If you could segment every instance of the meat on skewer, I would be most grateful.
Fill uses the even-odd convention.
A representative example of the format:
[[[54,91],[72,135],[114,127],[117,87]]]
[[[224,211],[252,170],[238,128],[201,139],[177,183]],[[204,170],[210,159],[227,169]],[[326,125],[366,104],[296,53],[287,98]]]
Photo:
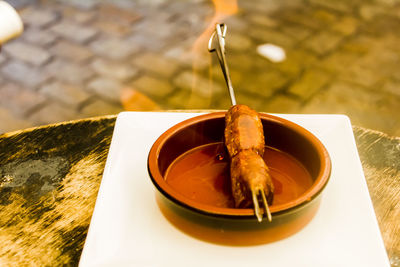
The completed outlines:
[[[232,106],[228,111],[225,118],[225,144],[231,159],[231,173],[232,193],[236,207],[248,207],[253,203],[256,217],[261,223],[263,214],[260,212],[259,201],[261,200],[268,218],[270,222],[272,218],[268,205],[272,204],[274,188],[267,166],[263,159],[265,142],[262,124],[257,112],[244,105],[236,105],[236,101],[227,63],[225,57],[225,36],[227,28],[225,24],[216,24],[216,28],[209,41],[208,48],[209,52],[216,52],[230,95]]]
[[[232,193],[236,207],[244,208],[249,207],[253,203],[256,216],[260,222],[263,216],[259,207],[259,201],[261,200],[268,218],[271,222],[271,216],[268,205],[272,205],[274,188],[271,178],[269,174],[269,170],[263,158],[265,144],[262,124],[257,112],[245,105],[234,105],[228,111],[225,117],[225,142],[231,161],[230,171],[231,175]]]

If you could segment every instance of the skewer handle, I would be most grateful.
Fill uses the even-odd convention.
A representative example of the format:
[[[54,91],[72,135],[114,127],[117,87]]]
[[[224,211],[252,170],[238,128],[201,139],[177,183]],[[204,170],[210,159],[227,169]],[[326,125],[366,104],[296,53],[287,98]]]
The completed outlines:
[[[211,52],[216,52],[218,57],[219,62],[225,79],[229,92],[230,97],[232,105],[236,105],[236,100],[234,91],[230,77],[229,70],[226,60],[225,55],[225,36],[227,28],[228,27],[224,24],[216,24],[215,31],[212,35],[209,41],[208,50]]]

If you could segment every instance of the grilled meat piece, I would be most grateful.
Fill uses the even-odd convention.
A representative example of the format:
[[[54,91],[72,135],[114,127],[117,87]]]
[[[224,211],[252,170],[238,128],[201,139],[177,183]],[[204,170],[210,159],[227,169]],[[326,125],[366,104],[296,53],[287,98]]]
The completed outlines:
[[[259,192],[263,192],[269,205],[272,205],[274,188],[271,178],[269,174],[269,170],[263,158],[265,147],[263,128],[261,121],[257,112],[245,105],[234,105],[228,111],[225,118],[225,142],[231,161],[230,171],[231,175],[232,193],[236,207],[245,208],[249,207],[252,203],[256,205],[255,201]]]

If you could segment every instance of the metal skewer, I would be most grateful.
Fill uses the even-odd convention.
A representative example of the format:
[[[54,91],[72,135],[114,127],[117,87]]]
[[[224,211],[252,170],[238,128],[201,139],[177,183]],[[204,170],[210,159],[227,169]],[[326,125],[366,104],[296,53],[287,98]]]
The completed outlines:
[[[267,217],[270,223],[272,221],[272,217],[269,207],[265,194],[264,190],[262,189],[260,189],[260,193],[262,197],[262,201],[264,206],[265,212],[266,210]],[[260,222],[262,221],[260,220],[259,220]]]
[[[230,97],[232,105],[236,105],[236,101],[234,91],[230,77],[229,71],[227,63],[225,56],[225,38],[227,27],[225,24],[216,24],[215,30],[211,36],[208,44],[208,48],[209,52],[216,52],[229,92]],[[265,212],[269,221],[271,222],[272,218],[271,214],[265,194],[263,189],[254,189],[256,190],[251,190],[254,209],[255,214],[259,222],[261,222],[263,215],[260,209],[259,204],[259,199],[258,194],[262,195],[261,196],[261,200],[263,204]]]

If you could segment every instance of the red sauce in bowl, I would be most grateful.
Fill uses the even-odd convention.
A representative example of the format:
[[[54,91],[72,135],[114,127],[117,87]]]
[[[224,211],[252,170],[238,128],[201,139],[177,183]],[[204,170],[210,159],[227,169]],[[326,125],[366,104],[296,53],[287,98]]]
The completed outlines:
[[[231,189],[229,171],[229,157],[225,151],[223,143],[213,143],[191,149],[174,160],[167,170],[165,176],[166,182],[179,193],[197,202],[213,206],[225,208],[234,208],[233,199],[231,195]],[[266,147],[264,157],[266,163],[270,170],[275,189],[273,206],[285,203],[295,199],[312,186],[313,181],[310,174],[300,162],[290,155],[284,152],[271,147]]]

